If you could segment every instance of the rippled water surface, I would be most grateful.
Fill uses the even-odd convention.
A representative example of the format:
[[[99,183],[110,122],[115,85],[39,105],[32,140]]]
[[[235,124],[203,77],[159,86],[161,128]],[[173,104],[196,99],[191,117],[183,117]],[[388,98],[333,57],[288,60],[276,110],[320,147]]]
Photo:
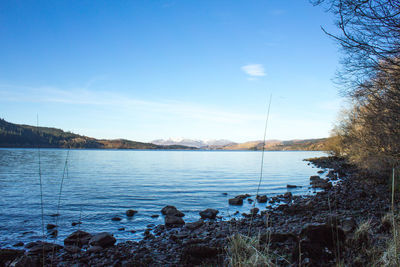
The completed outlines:
[[[141,238],[147,225],[163,223],[163,217],[152,218],[151,215],[160,214],[160,209],[166,205],[174,205],[187,215],[183,218],[187,222],[199,219],[198,212],[206,208],[214,208],[220,210],[220,215],[229,217],[236,211],[248,211],[251,207],[246,201],[242,207],[228,206],[228,198],[244,193],[255,194],[260,174],[261,152],[239,151],[164,151],[114,150],[70,150],[60,202],[59,218],[52,217],[57,211],[60,187],[68,150],[56,149],[40,149],[42,179],[44,218],[45,223],[59,224],[59,236],[56,242],[60,242],[70,233],[79,228],[92,233],[106,231],[113,233],[119,241]],[[42,235],[38,149],[0,149],[0,247],[12,245],[17,241],[27,242],[40,239]],[[294,194],[309,194],[309,177],[318,171],[302,159],[325,155],[321,152],[265,152],[264,171],[260,192],[269,196],[280,194],[288,191],[286,184],[294,184],[302,187],[289,190]],[[140,211],[132,218],[127,218],[124,213],[128,208]],[[115,215],[123,219],[118,222],[110,221]],[[73,227],[70,223],[79,221],[83,224]],[[265,203],[256,205],[264,207]],[[136,230],[136,234],[129,231]]]

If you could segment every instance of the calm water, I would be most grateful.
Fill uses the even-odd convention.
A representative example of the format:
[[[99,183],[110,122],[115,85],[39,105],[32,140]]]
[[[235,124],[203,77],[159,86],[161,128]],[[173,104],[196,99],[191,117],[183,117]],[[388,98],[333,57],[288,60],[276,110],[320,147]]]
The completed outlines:
[[[163,217],[151,218],[151,215],[160,214],[160,209],[166,205],[174,205],[186,214],[185,222],[194,221],[199,218],[198,212],[206,208],[215,208],[221,211],[219,215],[230,217],[236,210],[249,212],[250,206],[247,202],[242,207],[228,206],[228,198],[244,193],[255,194],[258,182],[261,158],[261,152],[189,151],[148,151],[126,150],[70,150],[67,167],[68,171],[63,184],[58,221],[59,235],[57,242],[61,242],[70,233],[79,227],[71,226],[71,222],[82,221],[80,229],[90,232],[108,231],[114,234],[119,241],[141,238],[147,225],[163,223]],[[20,241],[27,242],[40,239],[42,234],[41,219],[38,149],[0,149],[0,247],[8,246]],[[321,152],[265,152],[263,183],[259,192],[271,196],[286,192],[287,183],[304,187],[289,190],[294,194],[309,194],[313,192],[308,189],[310,175],[315,175],[318,169],[313,168],[302,160],[306,158],[325,155]],[[45,224],[55,222],[56,218],[50,216],[56,213],[61,180],[68,150],[57,149],[43,149],[40,151],[43,187],[44,217]],[[126,209],[134,209],[139,211],[131,220],[125,216]],[[110,221],[113,216],[120,216],[123,220],[119,222]],[[119,231],[124,226],[127,231]],[[265,204],[256,205],[263,208]],[[130,230],[137,230],[132,234]]]

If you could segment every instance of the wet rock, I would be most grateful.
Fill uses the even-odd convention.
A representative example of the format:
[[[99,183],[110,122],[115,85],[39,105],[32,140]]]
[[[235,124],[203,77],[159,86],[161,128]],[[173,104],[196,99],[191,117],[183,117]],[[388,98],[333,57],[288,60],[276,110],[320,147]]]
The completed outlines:
[[[9,267],[30,267],[41,266],[39,260],[38,262],[38,258],[35,258],[31,256],[26,255],[22,255],[14,259],[8,266]]]
[[[185,223],[181,217],[170,215],[166,215],[165,220],[165,226],[170,227],[178,227],[184,225]]]
[[[252,195],[246,194],[240,194],[242,195],[238,195],[234,198],[238,198],[242,199],[242,200],[247,198],[251,196]]]
[[[122,227],[117,230],[119,231],[124,231],[125,229],[125,227]]]
[[[268,199],[266,195],[257,195],[256,198],[259,204],[260,203],[266,203]]]
[[[50,252],[57,251],[63,248],[63,247],[57,244],[49,243],[48,242],[36,241],[34,245],[30,247],[29,252],[29,254],[39,254],[46,253]]]
[[[223,193],[222,194],[222,195],[227,196],[229,194],[225,192]]]
[[[116,240],[111,234],[106,232],[102,232],[93,236],[92,237],[89,241],[89,244],[92,246],[99,246],[104,248],[112,246],[115,244]]]
[[[96,245],[94,246],[90,246],[87,251],[90,253],[95,253],[103,251],[103,247],[102,246],[98,246]]]
[[[130,209],[126,211],[126,216],[130,217],[134,216],[137,212],[138,211]]]
[[[322,170],[320,170],[316,173],[321,174],[325,172]]]
[[[286,192],[283,196],[283,198],[290,199],[293,197],[292,193],[290,192]]]
[[[24,243],[22,242],[18,242],[13,245],[15,247],[20,247],[24,246]]]
[[[310,179],[310,183],[313,188],[330,189],[332,186],[332,184],[323,179],[318,176],[311,176]]]
[[[49,230],[53,229],[57,227],[57,225],[53,224],[47,224],[46,227],[47,230]]]
[[[250,204],[254,202],[254,200],[250,198],[247,199],[248,203],[250,203]]]
[[[184,217],[185,215],[174,206],[165,206],[161,211],[162,214],[164,215],[168,215],[178,217]]]
[[[81,224],[83,223],[81,222],[72,222],[71,225],[74,226]]]
[[[78,230],[71,234],[65,239],[64,240],[64,244],[65,246],[70,245],[75,245],[81,247],[88,244],[90,239],[92,238],[92,236],[91,234],[84,231]]]
[[[69,246],[65,246],[64,249],[66,251],[72,254],[77,253],[81,251],[81,248],[79,246],[73,245],[67,245]]]
[[[287,184],[287,186],[285,187],[290,188],[296,188],[299,186],[295,185]]]
[[[111,219],[113,221],[119,221],[123,220],[119,217],[116,216]]]
[[[253,216],[257,214],[259,211],[259,209],[257,208],[252,208],[250,211],[251,215],[253,215]]]
[[[204,210],[200,212],[199,211],[199,215],[200,215],[202,219],[215,219],[217,214],[219,213],[219,211],[215,209],[208,209]]]
[[[160,216],[157,214],[153,214],[155,215],[151,215],[151,218],[158,218]]]
[[[231,205],[242,205],[243,203],[243,199],[241,198],[235,198],[237,197],[230,199],[229,198],[228,203]]]
[[[58,236],[58,230],[56,229],[52,229],[48,231],[48,235],[52,238],[54,238]]]
[[[6,263],[10,261],[12,261],[16,258],[23,255],[24,254],[24,250],[8,249],[0,249],[0,266],[6,266]]]

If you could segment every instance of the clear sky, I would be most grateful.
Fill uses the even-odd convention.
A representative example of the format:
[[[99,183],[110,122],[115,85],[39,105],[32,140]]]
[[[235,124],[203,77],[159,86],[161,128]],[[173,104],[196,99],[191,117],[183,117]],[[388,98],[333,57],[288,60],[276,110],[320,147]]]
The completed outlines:
[[[272,101],[267,138],[283,140],[324,137],[328,136],[342,102],[332,79],[338,66],[339,53],[336,44],[321,31],[321,25],[334,33],[333,18],[320,7],[314,7],[306,0],[233,0],[83,1],[17,1],[0,1],[0,117],[14,123],[36,125],[36,114],[39,114],[39,124],[98,138],[125,138],[138,141],[149,141],[160,138],[227,139],[238,142],[262,139],[267,103],[272,93]]]

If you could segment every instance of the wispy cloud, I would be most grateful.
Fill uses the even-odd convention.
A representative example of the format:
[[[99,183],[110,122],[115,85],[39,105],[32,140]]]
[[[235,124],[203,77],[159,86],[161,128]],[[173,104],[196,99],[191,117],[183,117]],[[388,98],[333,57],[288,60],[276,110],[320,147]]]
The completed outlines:
[[[262,64],[249,64],[241,67],[241,68],[245,73],[251,77],[261,77],[266,75],[264,68]]]
[[[29,87],[20,87],[0,84],[0,101],[27,103],[53,103],[70,105],[95,106],[100,106],[114,110],[124,110],[127,112],[136,113],[153,114],[164,117],[169,115],[182,118],[209,121],[232,124],[248,121],[255,121],[262,120],[264,116],[257,114],[244,114],[201,105],[195,103],[175,101],[148,101],[117,93],[84,89],[79,88],[66,90],[53,87],[41,87],[37,88]]]

